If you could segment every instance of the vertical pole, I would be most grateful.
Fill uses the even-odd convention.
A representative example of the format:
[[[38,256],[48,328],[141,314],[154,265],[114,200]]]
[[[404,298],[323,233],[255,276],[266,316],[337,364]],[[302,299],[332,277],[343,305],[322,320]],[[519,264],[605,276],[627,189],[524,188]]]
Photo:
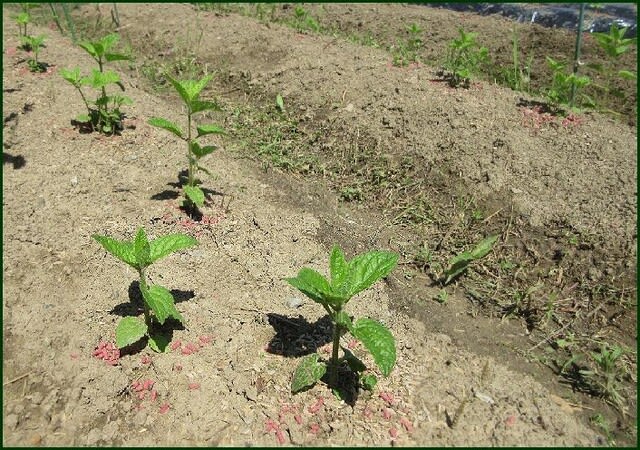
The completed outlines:
[[[578,24],[576,41],[574,57],[573,72],[574,78],[577,73],[579,64],[580,53],[582,37],[583,22],[585,6],[585,3],[581,3],[580,6]],[[576,90],[576,85],[574,82],[571,87],[570,106],[573,107],[574,105]]]
[[[48,3],[49,6],[51,10],[53,18],[60,32],[60,33],[64,35],[64,31],[60,23],[59,17],[56,10],[55,9],[53,3]]]

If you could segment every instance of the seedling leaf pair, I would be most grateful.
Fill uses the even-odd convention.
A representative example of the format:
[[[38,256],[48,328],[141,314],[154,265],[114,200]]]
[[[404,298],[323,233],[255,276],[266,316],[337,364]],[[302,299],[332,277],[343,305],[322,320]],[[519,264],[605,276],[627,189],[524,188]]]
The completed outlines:
[[[137,270],[140,278],[139,286],[143,301],[145,320],[143,321],[135,317],[126,317],[121,320],[116,329],[116,345],[120,348],[133,344],[145,336],[149,337],[149,345],[156,351],[164,351],[168,343],[168,339],[159,333],[153,333],[152,312],[156,322],[162,325],[170,318],[183,323],[184,319],[175,307],[173,296],[169,290],[159,285],[148,286],[145,276],[145,269],[158,260],[176,251],[190,247],[197,244],[197,240],[189,236],[181,234],[172,234],[149,241],[143,228],[140,228],[133,241],[120,241],[107,236],[94,235],[93,238],[115,257]]]
[[[210,110],[220,110],[216,102],[200,100],[199,97],[203,89],[213,77],[208,75],[200,80],[177,80],[166,74],[167,78],[181,97],[187,108],[187,127],[186,132],[179,126],[171,121],[158,117],[152,117],[147,121],[151,125],[168,131],[187,143],[188,151],[187,155],[189,164],[187,185],[183,187],[186,199],[185,206],[194,205],[198,207],[204,206],[205,198],[204,191],[197,185],[200,181],[196,179],[197,170],[209,174],[208,170],[198,164],[199,159],[217,150],[215,146],[201,146],[195,139],[211,134],[223,134],[224,130],[217,125],[211,124],[196,125],[196,136],[192,137],[191,122],[194,114]]]
[[[330,384],[335,386],[338,367],[341,361],[346,362],[350,369],[358,374],[366,369],[364,364],[348,350],[343,349],[344,355],[343,359],[338,358],[339,339],[347,331],[361,342],[372,355],[376,364],[384,376],[388,376],[396,362],[396,352],[394,339],[390,331],[382,324],[372,319],[362,318],[355,321],[343,310],[344,305],[355,295],[372,286],[376,281],[387,276],[397,264],[398,255],[392,252],[372,251],[355,257],[351,261],[347,261],[343,252],[337,245],[333,247],[329,260],[330,281],[313,269],[302,268],[296,278],[286,278],[287,282],[324,307],[334,324],[333,351],[328,367],[330,371]],[[292,391],[296,392],[314,384],[324,375],[325,363],[319,361],[318,354],[311,354],[302,360],[292,382]],[[368,376],[367,387],[375,385]]]

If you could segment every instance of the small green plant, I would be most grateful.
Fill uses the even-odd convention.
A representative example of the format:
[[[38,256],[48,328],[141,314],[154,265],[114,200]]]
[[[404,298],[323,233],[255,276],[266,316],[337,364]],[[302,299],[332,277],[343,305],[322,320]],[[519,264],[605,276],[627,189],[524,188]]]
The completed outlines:
[[[29,10],[40,5],[36,3],[21,3],[20,6],[22,11],[14,17],[14,19],[19,28],[19,36],[21,40],[22,49],[26,51],[31,51],[31,47],[28,45],[30,44],[22,39],[29,36],[27,32],[27,27],[30,22],[31,24],[31,16]]]
[[[613,63],[630,50],[636,43],[636,38],[623,38],[628,28],[619,28],[616,23],[612,24],[608,33],[592,33],[598,45],[605,51],[610,60],[602,64],[590,64],[591,67],[603,74],[605,81],[605,86],[598,86],[608,95],[612,95],[618,97],[624,97],[624,93],[615,87],[615,77],[627,80],[634,80],[638,77],[635,72],[628,70],[620,70],[616,71],[613,66]]]
[[[452,87],[462,86],[468,88],[470,85],[471,78],[478,74],[485,65],[489,64],[488,49],[479,45],[476,41],[477,33],[466,32],[461,27],[459,30],[460,37],[455,39],[450,43],[448,52],[445,60],[444,67],[447,72],[443,73],[445,77],[449,82]]]
[[[352,297],[371,286],[377,281],[387,276],[397,264],[398,255],[392,252],[374,251],[359,255],[348,262],[339,246],[334,246],[330,256],[330,281],[314,270],[307,268],[301,269],[296,278],[286,278],[287,282],[324,307],[334,326],[332,355],[328,364],[319,360],[320,356],[316,353],[304,357],[295,372],[292,383],[292,392],[298,392],[313,385],[324,376],[329,368],[329,386],[337,390],[338,370],[344,364],[354,373],[359,375],[366,370],[365,364],[346,348],[342,347],[344,356],[339,359],[340,341],[341,336],[348,332],[361,342],[372,355],[377,366],[385,377],[389,375],[396,361],[396,350],[393,335],[382,323],[368,318],[362,318],[355,321],[344,310],[345,305]],[[362,388],[371,389],[377,380],[373,374],[368,374],[359,378]]]
[[[493,235],[484,239],[476,245],[474,249],[470,251],[464,251],[451,260],[448,267],[441,278],[444,285],[448,284],[454,279],[464,272],[473,261],[480,259],[487,255],[493,247],[499,236],[500,235]]]
[[[148,285],[146,277],[146,271],[152,263],[176,251],[190,247],[197,244],[197,240],[189,236],[181,234],[172,234],[149,241],[142,226],[138,231],[133,241],[119,241],[110,237],[97,235],[91,236],[98,242],[111,254],[135,269],[139,276],[139,288],[143,299],[144,321],[134,317],[126,317],[121,319],[116,329],[116,344],[117,348],[123,348],[138,342],[146,336],[150,347],[157,352],[164,352],[170,340],[158,330],[156,324],[163,325],[169,317],[183,324],[183,318],[174,306],[174,298],[169,290],[159,285]]]
[[[547,55],[546,59],[552,72],[552,83],[551,88],[547,91],[546,95],[549,101],[555,106],[566,105],[573,108],[571,92],[575,89],[576,99],[578,91],[583,89],[591,83],[589,76],[580,76],[574,73],[566,74],[566,64],[555,60]],[[592,107],[595,105],[594,101],[582,92],[581,97],[582,101],[580,103],[585,106]]]
[[[616,345],[610,348],[607,344],[603,344],[599,353],[590,352],[590,354],[596,364],[595,371],[583,370],[579,372],[583,375],[593,380],[597,391],[600,392],[616,406],[621,408],[624,403],[624,398],[620,393],[620,383],[618,379],[621,374],[621,370],[619,366],[619,361],[625,351],[620,347]]]
[[[294,11],[294,18],[291,24],[295,29],[301,32],[303,31],[307,31],[320,32],[320,26],[316,19],[303,7],[299,5],[296,5]]]
[[[119,41],[118,34],[110,34],[97,41],[91,42],[83,42],[79,44],[98,64],[98,69],[93,68],[89,76],[82,76],[79,68],[69,69],[60,69],[61,76],[70,83],[78,90],[87,109],[87,114],[78,115],[75,121],[90,127],[92,131],[97,131],[107,134],[113,134],[122,129],[121,121],[123,115],[120,110],[121,106],[132,104],[131,98],[121,95],[108,95],[106,88],[111,85],[117,85],[123,92],[125,89],[117,73],[104,69],[104,63],[130,59],[128,56],[111,52],[112,47]],[[85,85],[101,92],[99,96],[93,103],[88,101],[82,90]]]
[[[437,301],[442,304],[446,304],[448,300],[448,296],[449,296],[446,290],[445,289],[441,289],[436,298],[436,302]]]
[[[393,58],[393,65],[400,67],[406,66],[411,63],[419,61],[418,56],[418,52],[422,46],[421,33],[424,31],[415,23],[405,27],[405,28],[410,37],[405,42],[401,42],[396,45],[391,47]]]
[[[521,64],[518,32],[516,27],[514,25],[512,37],[512,59],[513,63],[512,67],[506,67],[498,69],[497,78],[513,90],[518,91],[529,92],[530,88],[531,72],[533,61],[533,54],[530,54],[529,57],[524,65]]]
[[[187,109],[187,128],[185,132],[177,125],[165,118],[153,117],[148,120],[149,124],[169,131],[184,141],[187,147],[188,169],[188,176],[187,183],[184,187],[185,201],[182,205],[186,208],[204,206],[205,195],[202,189],[198,186],[202,182],[196,177],[198,170],[209,174],[208,170],[199,164],[199,160],[203,157],[214,152],[217,147],[213,145],[201,146],[196,140],[201,137],[212,134],[223,134],[224,130],[216,124],[196,125],[197,134],[193,136],[192,127],[194,114],[212,110],[220,110],[218,103],[199,99],[201,92],[211,79],[211,75],[205,77],[198,81],[191,80],[179,81],[166,74],[166,78],[170,81],[184,102]]]
[[[29,47],[33,54],[33,58],[28,59],[27,62],[31,72],[42,72],[46,71],[46,65],[38,61],[38,57],[40,50],[43,45],[46,36],[40,35],[36,37],[30,36],[26,36],[22,38],[24,48]]]
[[[284,112],[284,110],[285,110],[283,97],[279,94],[277,94],[276,99],[276,107],[280,112]]]
[[[609,423],[604,416],[600,413],[590,417],[590,421],[596,426],[601,429],[605,436],[607,440],[607,444],[612,447],[616,447],[616,443],[612,432],[611,431],[611,427]]]

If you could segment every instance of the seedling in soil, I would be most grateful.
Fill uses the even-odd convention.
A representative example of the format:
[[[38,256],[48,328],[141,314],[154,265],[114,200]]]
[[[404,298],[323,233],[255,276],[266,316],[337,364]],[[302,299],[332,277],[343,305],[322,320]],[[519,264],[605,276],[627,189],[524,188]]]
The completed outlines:
[[[591,83],[589,76],[580,76],[574,73],[566,74],[565,71],[566,65],[547,56],[546,59],[553,73],[551,88],[547,91],[546,95],[551,104],[555,106],[564,105],[574,107],[571,94],[573,90],[576,94],[575,98],[577,98],[577,92],[583,89]],[[591,107],[595,106],[595,102],[585,94],[581,94],[581,104],[585,106]]]
[[[40,35],[36,37],[30,36],[26,36],[22,38],[23,44],[23,48],[29,47],[33,54],[33,58],[28,59],[27,62],[31,72],[40,73],[46,71],[46,64],[42,63],[38,61],[38,57],[40,50],[43,45],[46,36]]]
[[[31,21],[31,17],[29,13],[29,10],[40,5],[36,3],[20,3],[21,11],[14,19],[19,27],[19,34],[22,44],[22,49],[26,51],[31,51],[32,49],[27,42],[24,41],[24,38],[28,37],[27,30],[27,26]]]
[[[79,44],[98,64],[98,69],[93,68],[90,76],[81,76],[79,67],[71,70],[63,68],[60,72],[62,77],[70,83],[78,90],[87,109],[87,114],[80,114],[75,120],[80,124],[89,128],[93,131],[97,131],[107,134],[113,134],[122,129],[122,119],[123,115],[120,110],[121,106],[133,104],[131,99],[125,96],[116,94],[112,95],[107,94],[107,86],[116,85],[124,92],[125,89],[117,73],[104,69],[104,63],[131,59],[127,56],[110,51],[119,39],[117,34],[110,34],[97,41],[89,42],[83,42]],[[99,97],[93,102],[88,101],[82,90],[82,86],[88,86],[99,91]]]
[[[476,245],[476,247],[471,251],[465,251],[456,256],[450,261],[449,266],[445,271],[442,277],[444,286],[448,284],[455,278],[464,272],[472,262],[482,258],[488,254],[500,235],[493,235],[486,238]]]
[[[418,62],[418,52],[422,46],[422,40],[419,38],[423,30],[416,24],[412,24],[411,26],[407,26],[406,29],[409,34],[409,39],[404,43],[400,43],[391,48],[393,55],[393,65],[395,66],[402,67],[414,62]]]
[[[611,62],[620,58],[623,54],[627,53],[636,42],[636,38],[623,38],[628,28],[618,28],[617,24],[612,24],[608,33],[592,33],[598,44],[605,52],[610,59],[609,63],[603,64],[591,64],[590,66],[604,75],[606,86],[598,86],[607,93],[619,97],[624,97],[623,92],[617,89],[614,84],[614,80],[616,76],[622,79],[629,80],[634,80],[638,77],[636,73],[628,70],[620,70],[616,72],[612,66]]]
[[[622,374],[619,364],[619,360],[624,355],[624,350],[615,344],[611,349],[608,345],[604,344],[601,348],[599,353],[591,353],[591,356],[596,363],[596,371],[582,370],[579,372],[586,377],[592,379],[596,391],[600,393],[613,403],[616,407],[621,408],[624,403],[624,398],[620,393],[620,383],[618,380]]]
[[[279,94],[277,94],[276,99],[276,107],[280,112],[284,112],[284,102],[283,97]]]
[[[201,158],[214,152],[218,148],[213,145],[201,146],[196,139],[211,134],[223,134],[224,130],[216,124],[196,125],[197,135],[193,136],[192,128],[193,116],[201,112],[220,109],[216,102],[199,99],[200,93],[212,78],[212,76],[207,76],[198,81],[189,80],[179,81],[166,74],[167,78],[174,87],[186,105],[187,111],[187,129],[185,133],[179,126],[164,118],[152,117],[147,121],[150,125],[165,129],[177,136],[185,142],[187,147],[188,171],[187,185],[184,187],[185,201],[182,206],[191,211],[194,207],[203,207],[205,200],[205,195],[202,189],[198,186],[202,182],[196,177],[198,170],[210,175],[210,172],[198,163]]]
[[[454,40],[450,43],[449,50],[444,65],[446,72],[443,71],[442,74],[452,87],[462,86],[468,88],[470,85],[471,78],[480,72],[482,66],[489,64],[489,59],[487,47],[481,47],[476,41],[477,33],[466,32],[461,28],[459,30],[460,37]]]
[[[286,278],[288,283],[325,308],[334,326],[332,353],[330,361],[326,362],[320,360],[320,355],[314,353],[303,358],[295,372],[292,383],[292,393],[297,392],[312,386],[324,376],[328,368],[329,372],[328,385],[337,391],[338,370],[344,364],[358,376],[367,369],[364,363],[346,348],[340,346],[340,338],[347,332],[360,341],[371,354],[377,366],[385,377],[389,375],[396,361],[396,350],[393,335],[384,325],[377,321],[367,318],[362,318],[355,321],[344,310],[345,305],[352,297],[371,286],[377,281],[387,276],[397,264],[398,255],[392,252],[372,251],[355,257],[348,262],[339,246],[334,246],[330,256],[330,281],[314,270],[307,268],[301,269],[296,278]],[[377,380],[372,373],[359,378],[363,388],[372,390]],[[343,351],[342,359],[338,355],[341,347]]]
[[[169,343],[168,338],[157,330],[156,324],[164,325],[166,320],[171,318],[183,324],[183,318],[174,306],[174,298],[169,290],[159,285],[148,285],[146,278],[146,270],[154,262],[176,251],[190,247],[197,244],[197,240],[189,236],[181,234],[172,234],[149,241],[143,228],[139,228],[134,241],[119,241],[107,236],[94,235],[93,238],[97,241],[111,254],[132,267],[139,273],[139,287],[143,298],[144,322],[136,317],[124,317],[119,323],[116,329],[116,346],[121,349],[139,341],[146,336],[150,347],[157,352],[164,352]]]

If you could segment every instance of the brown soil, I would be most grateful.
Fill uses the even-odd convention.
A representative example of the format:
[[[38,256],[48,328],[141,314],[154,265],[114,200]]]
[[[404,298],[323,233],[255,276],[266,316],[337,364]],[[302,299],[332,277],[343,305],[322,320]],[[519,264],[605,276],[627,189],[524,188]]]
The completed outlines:
[[[117,137],[78,133],[69,123],[83,108],[77,92],[56,73],[61,67],[93,68],[91,57],[57,32],[33,26],[33,33],[49,35],[40,59],[51,64],[49,73],[33,74],[26,68],[9,10],[3,9],[3,445],[278,445],[280,437],[288,445],[490,445],[603,446],[608,438],[588,420],[598,412],[606,416],[616,442],[635,446],[635,353],[637,334],[635,313],[637,168],[635,120],[619,120],[596,113],[581,114],[575,123],[552,117],[544,124],[531,108],[538,100],[489,83],[474,83],[470,89],[451,89],[437,79],[436,66],[393,67],[388,52],[237,15],[198,11],[186,4],[119,4],[122,40],[131,44],[138,60],[118,66],[132,106],[126,107],[125,130]],[[352,406],[338,400],[323,383],[294,396],[289,388],[297,357],[327,344],[329,328],[322,309],[282,281],[306,265],[326,274],[328,249],[338,242],[350,256],[373,248],[397,250],[403,259],[392,275],[349,303],[350,314],[380,319],[394,332],[399,359],[390,377],[381,379],[373,394],[362,393]],[[136,274],[109,255],[90,237],[95,233],[130,239],[141,225],[151,238],[180,231],[198,237],[199,245],[164,259],[150,268],[150,278],[172,290],[187,326],[173,331],[174,342],[199,343],[197,353],[132,351],[112,367],[92,355],[100,341],[114,341],[115,326],[123,315],[137,314]],[[204,183],[212,192],[201,222],[193,222],[178,209],[177,175],[186,163],[181,142],[145,122],[153,115],[183,122],[175,94],[153,94],[145,69],[170,62],[186,45],[193,48],[185,56],[218,75],[208,95],[219,97],[224,110],[215,118],[232,132],[216,142],[223,147],[204,164],[216,175]],[[603,401],[575,390],[526,353],[567,322],[580,332],[634,349],[624,359],[630,373],[620,376],[628,414],[619,414]],[[419,22],[440,45],[453,37],[460,22],[508,48],[512,24],[504,19],[400,5],[333,5],[313,6],[346,28],[390,29],[392,23]],[[502,235],[492,257],[451,287],[445,305],[433,300],[441,290],[429,270],[416,270],[414,249],[427,242],[443,261],[493,231]],[[506,306],[481,291],[495,278],[500,257],[511,257],[522,267],[511,278],[542,287],[527,294],[512,320],[501,320]],[[258,133],[283,122],[272,110],[276,93],[284,96],[288,117],[298,125],[284,128],[280,146],[291,144],[289,170],[255,157],[251,129]],[[568,41],[570,32],[523,27],[523,46]],[[556,321],[543,328],[540,307],[553,294],[560,294]],[[152,379],[159,398],[139,400],[133,381]],[[75,11],[75,17],[95,24],[95,7]],[[403,204],[409,196],[426,200],[423,209]],[[468,220],[473,208],[483,210],[483,221]],[[431,214],[431,220],[415,221],[416,214]],[[354,351],[371,364],[361,346]],[[384,190],[385,185],[404,186],[403,190]],[[356,191],[360,201],[343,201]]]

